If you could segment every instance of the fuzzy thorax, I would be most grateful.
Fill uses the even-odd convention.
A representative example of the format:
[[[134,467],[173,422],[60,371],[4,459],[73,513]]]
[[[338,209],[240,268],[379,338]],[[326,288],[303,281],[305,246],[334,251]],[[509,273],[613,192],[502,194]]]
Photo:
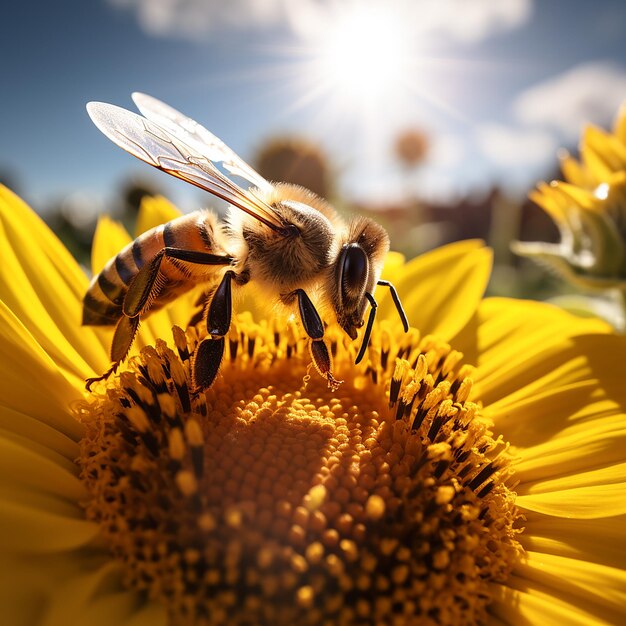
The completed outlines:
[[[321,274],[331,262],[334,252],[334,228],[328,216],[333,216],[333,212],[329,205],[306,190],[290,185],[279,185],[265,201],[272,206],[277,217],[282,223],[296,226],[292,235],[277,233],[253,218],[239,212],[232,212],[229,218],[229,227],[235,238],[242,242],[239,256],[242,260],[242,269],[250,273],[250,278],[266,294],[285,295],[298,288],[313,289]]]

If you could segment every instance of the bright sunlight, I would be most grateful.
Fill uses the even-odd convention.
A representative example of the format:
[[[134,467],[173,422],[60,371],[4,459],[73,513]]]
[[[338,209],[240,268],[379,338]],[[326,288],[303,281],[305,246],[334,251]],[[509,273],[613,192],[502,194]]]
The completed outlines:
[[[337,95],[351,103],[365,104],[378,96],[386,96],[405,79],[407,67],[407,61],[410,57],[410,31],[399,14],[386,11],[380,6],[355,6],[338,16],[322,38],[317,64],[318,71],[338,90]]]

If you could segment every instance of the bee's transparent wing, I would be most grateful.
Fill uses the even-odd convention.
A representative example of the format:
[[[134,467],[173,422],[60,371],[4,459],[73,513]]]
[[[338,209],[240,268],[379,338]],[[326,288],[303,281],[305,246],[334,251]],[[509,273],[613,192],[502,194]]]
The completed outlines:
[[[151,96],[136,92],[131,95],[134,102],[143,116],[167,130],[174,136],[191,147],[214,163],[220,163],[231,174],[243,178],[262,191],[268,191],[272,189],[272,185],[259,174],[222,141],[200,124],[166,104]]]
[[[282,230],[282,225],[269,205],[255,195],[243,190],[218,170],[207,156],[173,135],[161,126],[134,113],[113,105],[97,102],[90,102],[87,106],[88,113],[95,124],[108,138],[134,156],[157,168],[205,190],[235,206],[275,230]]]

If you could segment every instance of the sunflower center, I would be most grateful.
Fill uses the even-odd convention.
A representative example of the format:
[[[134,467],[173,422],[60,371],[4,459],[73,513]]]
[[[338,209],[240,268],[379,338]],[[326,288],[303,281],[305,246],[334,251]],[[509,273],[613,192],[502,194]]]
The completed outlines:
[[[88,517],[97,521],[114,556],[124,564],[127,585],[165,604],[172,624],[472,624],[485,620],[492,582],[505,580],[520,552],[515,526],[518,515],[508,486],[511,470],[506,444],[492,435],[491,424],[468,399],[471,389],[470,367],[460,365],[461,355],[431,337],[420,338],[414,332],[397,344],[386,327],[375,329],[367,367],[353,367],[354,348],[339,337],[332,342],[336,371],[346,380],[338,392],[330,392],[321,378],[307,375],[308,352],[293,332],[280,334],[241,320],[230,336],[229,354],[216,383],[205,395],[190,394],[189,360],[199,341],[195,329],[174,329],[174,352],[162,340],[135,357],[104,393],[81,406],[80,416],[86,426],[80,461],[82,478],[91,494],[85,505]]]

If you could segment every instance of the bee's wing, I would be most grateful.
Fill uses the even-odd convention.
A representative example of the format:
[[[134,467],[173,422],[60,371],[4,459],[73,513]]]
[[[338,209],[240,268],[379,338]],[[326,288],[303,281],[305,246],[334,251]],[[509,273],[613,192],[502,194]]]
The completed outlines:
[[[282,225],[269,205],[252,193],[244,191],[219,171],[206,155],[174,136],[170,131],[147,119],[117,106],[98,102],[90,102],[87,106],[87,110],[93,122],[112,141],[134,156],[157,168],[205,190],[221,198],[275,230],[282,230]]]
[[[157,99],[145,94],[136,92],[131,95],[134,102],[143,116],[167,130],[177,138],[193,148],[214,163],[220,163],[231,175],[240,176],[262,191],[268,191],[272,190],[272,185],[246,163],[231,149],[217,137],[197,122]]]

